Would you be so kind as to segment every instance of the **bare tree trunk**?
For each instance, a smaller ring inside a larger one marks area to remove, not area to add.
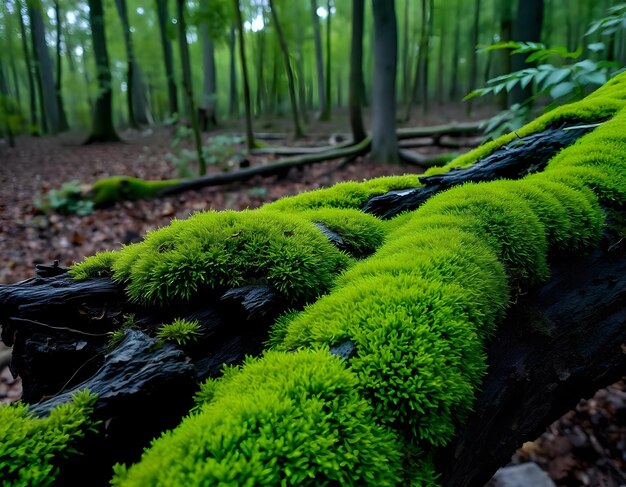
[[[456,13],[454,21],[455,23],[452,54],[451,65],[450,88],[449,97],[451,101],[458,101],[459,97],[459,80],[458,82],[459,72],[460,43],[461,29],[461,22],[462,0],[456,0]]]
[[[445,14],[445,9],[442,9],[440,24],[440,36],[438,54],[437,67],[436,98],[438,104],[441,105],[444,103],[445,84],[445,78],[444,74],[445,70],[445,58],[444,56],[446,43],[445,41],[447,18]]]
[[[403,51],[402,74],[402,98],[405,103],[408,103],[408,98],[410,95],[410,87],[411,83],[410,78],[410,67],[409,44],[409,8],[410,0],[405,0],[404,9],[403,34]]]
[[[351,129],[354,143],[359,143],[367,137],[363,122],[362,113],[362,105],[363,95],[362,91],[363,81],[363,43],[364,21],[364,0],[352,0],[352,26],[351,43],[349,93],[349,110]]]
[[[60,16],[59,1],[55,0],[54,2],[54,6],[56,26],[56,71],[55,88],[56,98],[59,114],[59,131],[62,132],[69,130],[69,126],[64,106],[61,87],[62,77],[61,37],[62,21]]]
[[[89,4],[89,18],[91,27],[93,47],[96,64],[96,69],[99,89],[94,108],[92,131],[86,143],[99,142],[119,141],[119,137],[115,131],[113,124],[112,99],[112,90],[111,85],[112,81],[106,40],[104,14],[102,0],[88,0]]]
[[[512,40],[513,21],[512,8],[512,3],[508,0],[499,0],[498,4],[500,15],[500,38],[501,42],[506,42]],[[500,75],[507,74],[512,72],[511,56],[509,50],[503,49],[499,51],[499,57],[500,71],[496,74]],[[507,91],[503,90],[498,96],[498,103],[501,110],[507,109],[509,105],[508,101],[509,97]]]
[[[169,115],[172,116],[179,111],[178,105],[177,90],[175,79],[173,61],[173,55],[171,43],[167,33],[167,25],[169,24],[168,5],[168,0],[156,0],[157,13],[158,17],[159,29],[162,47],[167,84],[168,97]]]
[[[525,0],[520,2],[514,29],[514,37],[516,41],[529,42],[541,42],[541,37],[543,20],[544,0]],[[531,101],[532,93],[532,88],[530,85],[525,89],[521,89],[518,85],[511,93],[511,99],[512,103],[522,103],[527,100]],[[512,64],[513,70],[517,71],[529,66],[525,62],[526,55],[520,54],[513,55]]]
[[[240,0],[233,0],[234,4],[236,20],[236,24],[239,35],[239,50],[243,82],[243,89],[245,110],[246,140],[248,150],[252,150],[255,146],[252,124],[252,115],[250,93],[247,65],[245,51],[243,24],[239,1]]]
[[[394,1],[384,0],[372,0],[373,4],[374,28],[374,60],[375,64],[372,94],[373,111],[372,130],[372,144],[371,159],[376,162],[385,163],[396,163],[399,159],[396,131],[396,80],[397,58],[397,27]]]
[[[9,92],[4,73],[4,69],[0,59],[0,97],[2,110],[6,115],[4,118],[4,127],[0,127],[6,132],[10,148],[15,147],[15,143],[13,131],[11,124],[9,115],[13,112],[12,108],[10,105],[11,101],[9,98]]]
[[[200,176],[206,174],[206,164],[204,158],[198,120],[198,115],[195,107],[192,84],[191,69],[187,39],[187,33],[185,15],[185,0],[177,0],[177,10],[178,38],[181,62],[183,94],[185,99],[187,115],[190,119],[193,132],[198,161],[198,172]]]
[[[257,50],[256,81],[256,95],[255,99],[256,111],[257,116],[267,109],[267,89],[265,81],[264,72],[265,51],[266,47],[265,36],[265,32],[262,30],[255,35],[258,37]]]
[[[52,63],[48,49],[45,36],[45,30],[41,10],[41,6],[32,0],[29,0],[29,10],[31,31],[34,41],[34,49],[36,54],[39,70],[40,85],[42,90],[43,108],[47,122],[47,127],[50,133],[54,134],[58,133],[60,129],[59,116],[55,87]]]
[[[294,128],[294,134],[296,138],[303,137],[303,132],[300,123],[295,88],[295,83],[286,40],[280,24],[275,6],[273,0],[269,0],[269,4],[273,21],[274,21],[275,27],[283,57],[287,75],[289,92]]]
[[[218,126],[217,111],[217,87],[215,59],[215,50],[213,41],[210,36],[206,22],[202,22],[200,26],[200,30],[202,42],[202,50],[203,70],[204,74],[202,102],[201,107],[205,110],[204,119],[205,123],[200,125],[203,131]]]
[[[21,0],[16,0],[16,13],[18,17],[20,32],[21,36],[23,53],[26,66],[28,86],[29,90],[30,129],[31,132],[37,132],[38,128],[36,92],[36,88],[33,76],[33,68],[26,35],[26,31],[23,18],[22,7]]]
[[[323,59],[321,37],[319,18],[317,12],[317,0],[311,0],[311,9],[314,35],[314,39],[316,62],[316,69],[317,75],[319,111],[318,118],[321,120],[326,120],[329,118],[330,114],[326,112],[326,97],[324,75]]]
[[[229,34],[229,108],[229,116],[237,116],[239,112],[238,96],[237,91],[236,57],[235,53],[236,45],[236,35],[235,28],[231,27]]]
[[[326,36],[326,73],[325,80],[326,86],[325,90],[326,100],[325,111],[329,120],[331,116],[331,105],[332,107],[331,98],[332,98],[331,93],[331,52],[332,54],[331,45],[331,11],[332,5],[331,0],[327,0],[327,13]]]
[[[298,29],[298,44],[297,63],[296,65],[298,81],[298,100],[300,113],[305,124],[308,123],[308,115],[306,103],[306,91],[304,65],[304,55],[302,45],[303,44],[302,33]]]
[[[469,61],[469,83],[467,93],[471,92],[476,88],[478,69],[478,59],[476,50],[478,43],[481,0],[475,0],[474,5],[474,12],[470,43],[470,52],[468,53]],[[470,115],[473,107],[473,103],[470,99],[466,104],[467,114]]]
[[[430,40],[433,35],[434,29],[434,0],[429,1],[427,30],[426,35],[426,48],[424,52],[422,80],[421,86],[422,92],[421,97],[423,114],[426,114],[429,108],[429,78],[430,56],[431,42]]]

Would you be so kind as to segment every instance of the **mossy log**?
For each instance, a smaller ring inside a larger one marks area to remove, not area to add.
[[[62,274],[0,289],[0,316],[4,340],[13,343],[20,357],[29,339],[46,331],[81,350],[93,343],[92,358],[77,360],[74,376],[60,378],[48,392],[41,386],[36,394],[53,395],[90,384],[106,402],[123,396],[128,414],[144,392],[127,381],[129,394],[108,394],[96,380],[119,360],[104,336],[109,331],[124,341],[123,328],[133,325],[143,331],[135,339],[149,345],[137,354],[139,371],[162,351],[148,344],[162,342],[168,321],[184,319],[186,335],[169,334],[187,359],[185,384],[213,370],[242,345],[237,341],[244,335],[263,354],[204,382],[195,398],[195,411],[171,431],[154,441],[135,465],[115,468],[114,485],[197,485],[223,482],[267,485],[313,483],[389,485],[480,485],[505,459],[511,447],[535,433],[575,400],[574,388],[601,387],[623,372],[625,272],[623,214],[626,203],[626,179],[622,157],[626,146],[626,74],[582,102],[553,111],[518,132],[521,138],[547,130],[562,121],[610,119],[573,145],[553,155],[544,170],[509,180],[461,184],[429,199],[417,209],[384,221],[361,210],[375,196],[424,186],[414,174],[345,184],[280,200],[250,212],[205,212],[148,234],[143,242],[88,258],[71,269],[71,278],[86,285],[101,278],[112,299],[81,297],[72,323],[29,298],[29,288],[41,300],[46,286],[68,299],[67,289],[76,284]],[[458,166],[481,168],[480,161],[516,138],[514,134],[480,148],[441,169],[430,169],[428,176],[442,174]],[[1,411],[13,426],[23,428],[31,419]],[[32,410],[43,414],[55,401],[54,397]],[[12,471],[21,471],[20,461],[10,461]],[[110,422],[98,415],[97,403],[90,417]],[[37,336],[34,347],[50,345]],[[199,341],[187,341],[191,332]]]

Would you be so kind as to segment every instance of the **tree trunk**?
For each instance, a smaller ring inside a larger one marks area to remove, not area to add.
[[[306,125],[309,121],[306,103],[306,89],[305,78],[303,45],[302,33],[298,30],[298,43],[297,64],[296,64],[298,83],[298,97],[299,109],[302,119]]]
[[[255,146],[252,124],[252,114],[250,92],[247,65],[245,51],[243,24],[239,1],[240,0],[233,0],[234,4],[236,20],[236,24],[239,35],[239,51],[243,82],[243,90],[245,111],[246,141],[248,150],[252,150]]]
[[[2,12],[4,18],[5,30],[7,34],[7,45],[9,57],[9,62],[13,87],[13,92],[16,100],[18,113],[22,113],[22,105],[20,85],[18,81],[17,70],[15,61],[17,56],[14,50],[13,39],[14,31],[13,20],[6,5]]]
[[[454,21],[455,25],[454,30],[453,47],[452,51],[451,68],[450,85],[449,98],[451,101],[458,102],[460,97],[459,94],[459,69],[460,49],[461,27],[462,0],[456,0],[456,13]]]
[[[500,14],[500,42],[506,42],[512,40],[513,21],[512,8],[512,3],[508,0],[500,0],[498,5]],[[506,49],[502,49],[498,52],[500,69],[497,75],[504,75],[512,72],[512,66],[510,50]],[[509,97],[506,90],[502,90],[498,97],[498,103],[501,110],[507,109],[509,105],[508,101]]]
[[[446,32],[447,16],[444,8],[442,10],[440,24],[438,57],[437,62],[437,73],[436,92],[435,96],[438,104],[441,105],[444,103],[445,83],[445,49],[446,43],[445,38]]]
[[[331,11],[332,5],[331,0],[327,0],[327,12],[326,35],[326,56],[325,95],[326,96],[325,101],[326,102],[325,111],[329,120],[331,116],[331,108],[332,104],[331,101],[332,97],[331,82],[332,77],[331,74],[331,31]]]
[[[57,134],[60,129],[60,121],[54,79],[52,62],[46,41],[45,29],[42,16],[41,8],[41,4],[35,0],[29,0],[29,10],[31,26],[31,32],[34,39],[34,47],[36,54],[39,70],[40,83],[42,90],[43,108],[47,122],[47,127],[50,133]]]
[[[203,153],[201,137],[199,128],[198,115],[195,106],[193,94],[191,68],[187,40],[187,34],[185,14],[185,0],[177,0],[178,38],[180,53],[183,92],[185,100],[187,115],[189,118],[194,137],[195,146],[198,159],[198,172],[201,176],[206,174],[206,165]]]
[[[408,98],[410,95],[411,86],[410,75],[410,65],[409,44],[409,10],[410,0],[405,0],[404,7],[403,34],[403,51],[402,74],[402,97],[403,102],[408,103]]]
[[[166,30],[170,20],[168,13],[168,0],[156,0],[157,13],[158,19],[160,36],[162,48],[167,84],[169,111],[170,116],[177,114],[179,110],[178,106],[177,89],[175,81],[173,58],[173,53],[171,43]]]
[[[299,119],[298,106],[296,95],[295,84],[289,53],[285,37],[280,24],[274,2],[273,0],[269,0],[269,4],[274,25],[278,38],[285,66],[288,81],[288,85],[292,115],[294,126],[294,134],[296,138],[302,137],[303,133]]]
[[[428,46],[429,42],[428,35],[428,23],[427,0],[421,0],[421,29],[417,62],[415,68],[415,73],[413,86],[407,104],[405,119],[410,120],[413,103],[415,102],[419,94],[419,100],[422,104],[427,103],[426,97],[424,93],[427,89],[427,66]]]
[[[257,46],[256,84],[256,95],[255,99],[256,113],[257,117],[267,109],[267,90],[264,73],[266,41],[265,40],[266,35],[264,30],[260,30],[256,35],[258,39]]]
[[[2,111],[4,114],[4,127],[0,127],[0,133],[5,131],[8,139],[9,145],[11,148],[15,147],[13,128],[11,125],[11,117],[13,110],[10,105],[11,101],[9,97],[9,92],[5,77],[4,70],[1,60],[0,61],[0,99]]]
[[[430,78],[429,75],[430,61],[431,39],[434,33],[434,0],[430,0],[429,2],[427,30],[426,37],[426,47],[423,60],[423,70],[421,87],[422,91],[421,97],[423,114],[426,114],[429,108],[429,82]]]
[[[105,21],[102,0],[89,0],[89,19],[91,27],[93,47],[95,58],[98,83],[98,94],[95,102],[92,131],[86,143],[101,142],[118,141],[119,137],[115,131],[113,124],[112,89],[112,79],[109,62],[105,31]]]
[[[315,55],[317,79],[319,111],[318,116],[319,120],[328,120],[330,115],[326,110],[327,106],[326,99],[326,94],[324,74],[324,67],[322,50],[321,33],[319,18],[317,11],[317,0],[311,0],[311,8],[313,27],[314,37]]]
[[[234,27],[231,27],[229,34],[229,39],[228,43],[229,51],[229,116],[233,117],[238,116],[239,112],[238,96],[237,91],[236,59],[235,48],[236,50],[236,32]]]
[[[202,42],[202,58],[204,79],[203,80],[203,93],[201,106],[204,111],[205,123],[201,125],[202,130],[206,130],[214,128],[218,125],[217,110],[217,87],[214,43],[210,36],[206,22],[202,22],[200,26],[200,30]]]
[[[371,159],[376,162],[383,163],[397,163],[399,159],[396,131],[396,79],[397,57],[397,29],[395,9],[395,2],[387,0],[372,0],[373,4],[374,28],[374,60],[375,64],[372,94],[373,113],[372,126],[372,144]]]
[[[541,42],[541,37],[543,20],[544,0],[526,0],[520,2],[514,28],[514,40],[522,42]],[[511,99],[512,103],[517,103],[532,102],[532,87],[530,84],[526,89],[516,86],[511,93]],[[515,54],[512,59],[512,63],[513,71],[517,71],[530,66],[525,63],[526,54]]]
[[[56,71],[55,88],[56,98],[59,114],[59,131],[62,132],[69,130],[69,126],[62,96],[62,66],[61,47],[62,23],[59,6],[59,1],[55,0],[54,4],[56,27]]]
[[[353,140],[356,144],[365,139],[367,135],[364,127],[362,115],[362,105],[363,95],[362,91],[363,81],[363,42],[364,20],[364,0],[352,0],[352,28],[351,41],[349,95],[349,114]]]
[[[29,95],[30,125],[29,131],[32,133],[38,133],[37,104],[36,98],[37,98],[35,83],[33,77],[33,67],[31,61],[30,51],[29,51],[22,11],[22,5],[20,0],[16,0],[16,13],[18,17],[20,31],[22,44],[23,54],[26,66]]]
[[[134,128],[138,128],[142,124],[148,124],[145,94],[146,90],[141,78],[139,66],[135,57],[128,16],[126,0],[115,0],[115,4],[121,21],[127,60],[127,102],[129,118],[129,125]]]
[[[477,87],[478,63],[477,48],[479,36],[479,24],[480,18],[481,0],[475,0],[474,5],[473,20],[470,43],[470,52],[468,53],[469,61],[469,83],[467,92],[470,93]],[[472,111],[473,105],[472,100],[469,100],[466,106],[467,114],[470,115]]]

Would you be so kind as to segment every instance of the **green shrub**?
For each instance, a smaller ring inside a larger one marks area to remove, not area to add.
[[[38,195],[34,200],[34,204],[37,209],[44,212],[55,211],[62,214],[75,214],[81,216],[90,215],[93,211],[94,203],[88,199],[85,199],[81,189],[79,180],[72,180],[63,184],[60,189],[52,189],[45,195]]]
[[[0,406],[0,477],[2,485],[21,486],[43,486],[52,485],[58,472],[58,461],[80,453],[72,448],[94,424],[89,418],[92,412],[96,397],[85,390],[73,395],[73,401],[56,407],[47,418],[35,418],[28,411],[27,406],[23,404],[5,405]]]
[[[269,352],[261,359],[248,359],[243,369],[230,369],[218,383],[210,382],[210,400],[199,407],[199,411],[186,418],[176,430],[163,434],[144,454],[141,462],[129,468],[117,467],[113,486],[178,485],[192,486],[209,485],[396,485],[400,482],[401,458],[396,435],[373,420],[371,408],[357,393],[357,378],[340,360],[324,351],[302,351],[291,354]]]

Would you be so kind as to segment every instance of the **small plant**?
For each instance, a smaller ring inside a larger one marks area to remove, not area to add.
[[[230,169],[230,160],[239,156],[244,156],[237,150],[237,146],[243,142],[242,137],[230,135],[218,135],[207,139],[207,144],[202,147],[202,152],[206,164],[220,167],[226,171]],[[192,165],[196,163],[198,156],[196,152],[181,146],[183,142],[191,143],[193,132],[189,127],[181,126],[176,131],[172,141],[172,146],[173,152],[167,154],[165,158],[175,166],[177,173],[180,177],[189,178],[194,177],[195,173],[191,169]]]
[[[159,329],[156,336],[161,341],[175,342],[179,345],[184,346],[191,342],[196,340],[199,334],[200,326],[197,321],[190,321],[183,319],[177,319],[170,324],[162,325]]]
[[[563,46],[548,47],[543,43],[509,41],[487,46],[480,46],[479,51],[484,52],[502,49],[510,49],[512,54],[527,54],[526,63],[540,62],[536,67],[530,67],[490,79],[485,87],[474,90],[463,99],[468,100],[478,96],[497,95],[503,92],[508,93],[518,87],[525,89],[530,86],[535,86],[535,94],[520,104],[516,104],[489,120],[485,127],[485,134],[489,140],[505,133],[515,131],[530,120],[532,116],[530,106],[533,100],[541,96],[548,96],[551,101],[546,110],[554,108],[557,104],[566,103],[582,99],[589,91],[603,85],[610,79],[624,70],[618,63],[605,60],[580,59],[583,53],[582,47],[572,53]],[[605,36],[613,35],[626,26],[626,5],[620,5],[609,9],[609,16],[592,23],[585,36],[600,32]],[[588,52],[599,54],[607,49],[605,42],[592,42],[585,47]],[[573,64],[570,60],[579,60]]]
[[[45,212],[55,211],[62,214],[75,214],[81,216],[89,215],[93,212],[94,204],[91,200],[85,199],[81,189],[79,180],[73,180],[63,184],[60,189],[53,189],[43,196],[39,195],[35,197],[34,202],[35,207],[39,210]]]

